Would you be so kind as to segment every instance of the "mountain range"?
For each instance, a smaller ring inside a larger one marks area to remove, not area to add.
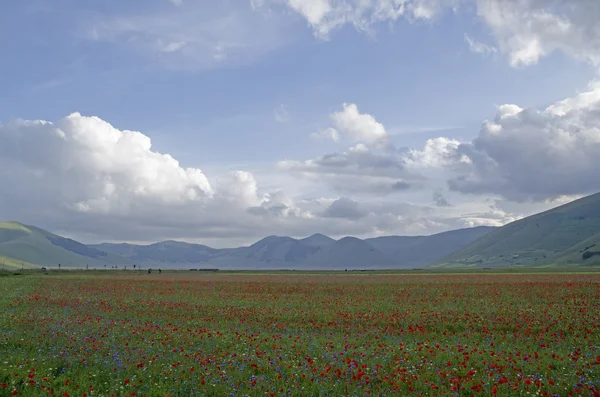
[[[300,239],[283,236],[269,236],[249,246],[224,249],[216,249],[204,245],[173,241],[166,241],[145,245],[103,243],[87,245],[49,232],[40,228],[15,222],[1,222],[0,227],[0,260],[5,266],[30,267],[44,266],[54,268],[60,264],[62,268],[134,268],[235,269],[295,269],[300,270],[353,269],[386,269],[423,267],[434,261],[463,247],[494,229],[489,227],[480,227],[456,230],[431,236],[388,236],[362,240],[354,237],[346,237],[336,240],[322,234],[316,234]]]
[[[237,269],[286,269],[309,270],[404,269],[429,267],[504,267],[600,265],[600,197],[599,193],[511,223],[499,228],[479,227],[455,230],[428,236],[388,236],[365,239],[346,237],[336,240],[318,233],[302,239],[280,236],[269,236],[249,246],[224,249],[216,249],[204,245],[173,241],[166,241],[145,245],[103,243],[88,245],[54,234],[40,228],[15,222],[0,222],[0,261],[4,266],[19,267],[46,267],[83,268],[132,268]]]

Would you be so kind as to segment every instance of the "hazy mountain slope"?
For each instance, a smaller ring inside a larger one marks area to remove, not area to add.
[[[579,264],[588,266],[589,265],[600,265],[600,233],[598,233],[593,236],[560,253],[553,259],[556,264],[560,265]]]
[[[35,227],[12,222],[0,223],[0,256],[13,263],[25,262],[38,266],[56,267],[59,263],[64,267],[84,267],[99,268],[116,265],[132,267],[136,265],[146,268],[208,268],[231,269],[340,269],[409,268],[427,265],[444,254],[465,245],[488,232],[488,228],[463,229],[431,236],[403,237],[394,236],[363,240],[349,236],[338,241],[318,233],[302,239],[277,236],[269,236],[249,246],[229,249],[216,249],[202,245],[173,241],[165,241],[148,245],[118,244],[107,244],[85,245]],[[596,257],[590,257],[589,263],[595,261]],[[575,229],[574,234],[581,233]]]
[[[107,264],[127,265],[129,262],[121,257],[88,247],[73,240],[56,235],[35,227],[12,222],[0,223],[1,236],[0,243],[0,255],[13,260],[26,262],[35,265],[50,266],[54,267],[60,265],[67,267],[103,266]]]
[[[191,244],[183,242],[171,241],[166,241],[148,245],[116,244],[105,244],[91,245],[93,248],[125,257],[139,264],[147,265],[176,264],[199,264],[205,262],[220,250],[198,244]]]
[[[320,250],[309,260],[306,267],[321,269],[360,269],[391,268],[398,267],[398,263],[382,252],[366,242],[354,237],[345,237],[326,247]]]
[[[336,242],[336,240],[332,239],[332,238],[319,233],[317,233],[298,241],[308,245],[320,247],[326,247]]]
[[[476,264],[483,266],[521,265],[534,265],[553,262],[570,249],[600,233],[600,194],[595,194],[539,214],[516,221],[489,233],[460,250],[440,260],[441,263],[453,263]]]
[[[399,236],[390,236],[367,239],[365,241],[389,256],[397,262],[401,263],[404,267],[411,266],[416,267],[426,265],[436,261],[466,246],[481,237],[496,229],[495,227],[481,227],[469,228],[450,231],[428,236],[405,237]]]
[[[425,238],[425,236],[384,236],[380,237],[365,239],[364,241],[385,254],[391,258],[397,258],[404,259],[406,251],[416,244],[421,240]]]
[[[310,257],[321,249],[315,241],[306,242],[302,240],[297,240],[289,237],[269,236],[248,247],[243,247],[216,254],[209,262],[217,267],[230,268],[242,268],[246,267],[271,269],[274,268],[301,268],[306,261]],[[320,238],[320,243],[324,243]]]

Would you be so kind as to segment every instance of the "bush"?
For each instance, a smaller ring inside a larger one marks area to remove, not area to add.
[[[596,251],[587,251],[583,253],[582,258],[584,260],[586,260],[596,255],[600,255],[600,252]]]

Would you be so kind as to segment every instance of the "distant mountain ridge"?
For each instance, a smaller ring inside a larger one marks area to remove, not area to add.
[[[103,244],[87,245],[57,235],[36,227],[13,222],[0,222],[0,262],[10,266],[55,266],[101,268],[106,267],[183,268],[254,269],[302,269],[311,270],[324,269],[392,269],[433,267],[483,267],[600,265],[600,193],[598,193],[511,223],[500,228],[478,227],[450,231],[429,236],[386,236],[361,240],[354,237],[346,237],[338,240],[319,234],[300,239],[283,236],[269,236],[247,247],[216,249],[204,245],[173,241],[167,241],[146,245],[120,244]]]
[[[490,232],[495,228],[482,227],[452,231],[430,236],[403,237],[399,236],[388,236],[363,240],[353,237],[344,237],[338,241],[319,233],[300,239],[283,236],[268,236],[247,247],[216,249],[204,245],[173,241],[165,241],[147,245],[139,245],[123,243],[107,243],[86,245],[57,235],[36,227],[13,222],[2,222],[0,226],[0,261],[11,264],[22,262],[28,266],[71,267],[109,268],[113,267],[174,268],[263,269],[305,269],[309,270],[328,269],[386,269],[423,267],[433,260],[438,259]]]

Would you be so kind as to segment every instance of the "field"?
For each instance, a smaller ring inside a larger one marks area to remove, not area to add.
[[[405,275],[391,274],[297,275],[239,274],[79,275],[18,276],[0,278],[0,396],[383,396],[600,396],[600,274],[505,274]]]

